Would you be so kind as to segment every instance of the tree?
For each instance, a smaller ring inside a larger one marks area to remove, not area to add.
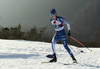
[[[28,36],[30,40],[37,40],[38,32],[36,31],[38,31],[36,27],[32,28],[31,29],[28,33]]]
[[[38,35],[39,39],[40,40],[44,41],[44,36],[42,36],[46,34],[43,33],[45,32],[47,28],[45,27],[41,28],[40,27],[40,31]],[[46,37],[47,36],[45,36],[45,37]]]
[[[10,38],[13,39],[22,39],[24,36],[24,32],[21,31],[21,25],[20,24],[16,27],[11,27],[10,30]]]
[[[21,28],[22,28],[20,24],[18,24],[18,29],[21,30]]]
[[[9,28],[5,27],[7,28],[3,28],[0,33],[0,37],[4,39],[8,39],[9,37]]]

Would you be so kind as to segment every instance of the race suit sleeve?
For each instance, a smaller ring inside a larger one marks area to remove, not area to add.
[[[68,30],[70,30],[70,24],[66,19],[64,22],[67,26]]]
[[[61,21],[67,25],[68,30],[70,30],[70,23],[66,20],[63,18],[61,18]]]

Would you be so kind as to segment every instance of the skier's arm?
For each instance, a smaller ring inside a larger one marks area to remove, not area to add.
[[[67,24],[68,32],[69,33],[67,33],[69,37],[71,36],[70,29],[70,23],[66,20],[65,19],[64,23]]]
[[[64,20],[64,22],[67,26],[68,30],[70,30],[70,23],[66,20]]]

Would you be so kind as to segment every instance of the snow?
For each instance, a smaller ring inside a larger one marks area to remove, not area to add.
[[[69,44],[69,48],[70,46],[76,51],[75,53],[72,49],[72,51],[74,54],[78,62],[77,64],[67,65],[63,65],[63,63],[72,63],[72,59],[71,58],[67,52],[64,48],[62,44],[56,44],[56,48],[57,56],[58,60],[57,63],[48,63],[42,64],[41,62],[49,61],[51,59],[44,56],[47,56],[45,55],[52,54],[51,43],[41,42],[33,41],[17,40],[6,40],[0,39],[0,69],[100,69],[100,48],[89,48],[94,51],[90,52],[92,51],[90,51],[86,48],[80,48],[70,45]],[[83,54],[81,51],[82,49],[84,52]]]

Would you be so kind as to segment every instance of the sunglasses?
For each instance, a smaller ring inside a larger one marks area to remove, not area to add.
[[[52,16],[55,14],[50,14]]]

